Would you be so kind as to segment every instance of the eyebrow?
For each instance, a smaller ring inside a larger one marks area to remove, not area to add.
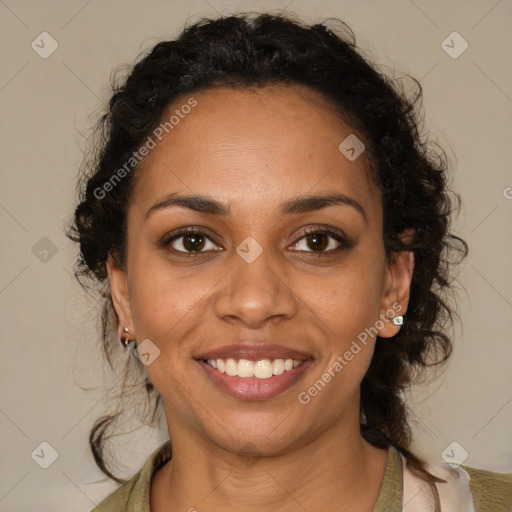
[[[281,207],[280,213],[282,216],[310,212],[322,209],[331,206],[348,206],[352,207],[359,212],[368,225],[368,220],[365,212],[363,208],[355,199],[340,193],[332,193],[330,194],[299,196],[292,198],[284,203]],[[157,211],[174,206],[185,208],[201,213],[213,215],[226,216],[230,214],[230,206],[207,196],[197,195],[191,195],[181,196],[176,193],[171,193],[158,201],[149,208],[145,215],[145,219]]]

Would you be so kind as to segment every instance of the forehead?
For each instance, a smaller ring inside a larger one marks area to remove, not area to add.
[[[375,200],[380,194],[370,178],[365,152],[354,160],[349,160],[338,147],[347,137],[357,135],[356,131],[344,122],[331,103],[318,93],[304,86],[276,85],[250,89],[217,88],[185,95],[167,109],[162,117],[163,124],[173,116],[173,121],[143,161],[137,171],[133,199],[142,208],[148,208],[161,197],[171,193],[210,195],[223,202],[233,205],[233,209],[267,210],[277,208],[288,197],[335,190],[355,198],[364,205],[369,217],[380,215],[380,201]],[[193,108],[182,108],[191,98],[197,102]]]

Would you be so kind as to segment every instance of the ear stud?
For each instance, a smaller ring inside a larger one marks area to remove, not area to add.
[[[400,315],[393,317],[393,319],[392,320],[394,324],[399,326],[403,325],[403,316],[401,315]]]

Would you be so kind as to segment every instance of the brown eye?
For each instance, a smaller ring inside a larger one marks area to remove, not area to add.
[[[199,234],[187,234],[182,237],[183,239],[182,244],[184,248],[188,251],[200,251],[204,248],[205,244],[205,237]]]
[[[181,253],[186,255],[189,254],[193,255],[195,253],[199,254],[211,250],[218,250],[217,247],[205,233],[195,228],[186,228],[170,236],[165,237],[160,244],[166,248],[170,247],[175,252]]]
[[[306,239],[307,241],[308,247],[312,248],[312,250],[316,250],[323,251],[326,249],[329,244],[329,237],[323,233],[314,233],[316,234],[307,235]]]
[[[305,235],[300,238],[293,246],[298,249],[299,252],[307,252],[319,255],[335,253],[343,249],[347,249],[353,247],[355,244],[340,232],[328,230],[314,229],[305,230]],[[302,243],[302,248],[299,247]]]

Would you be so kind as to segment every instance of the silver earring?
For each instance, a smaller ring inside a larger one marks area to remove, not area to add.
[[[394,316],[392,320],[394,324],[400,326],[402,325],[404,320],[402,315]]]
[[[127,348],[131,342],[135,342],[135,339],[131,339],[125,336],[122,336],[120,339],[121,342],[124,347]],[[126,327],[123,328],[123,333],[129,334],[130,330]]]

